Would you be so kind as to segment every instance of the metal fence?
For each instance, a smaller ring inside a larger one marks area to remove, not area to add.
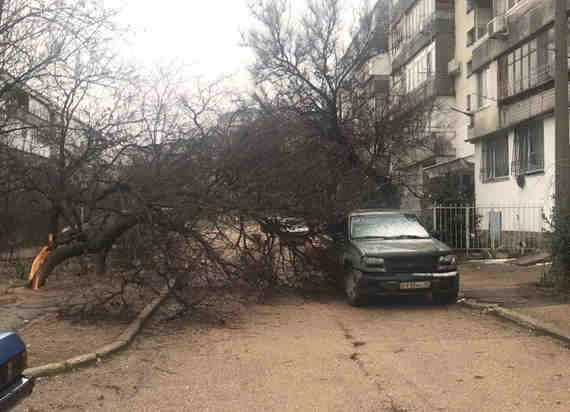
[[[545,211],[542,205],[492,205],[487,206],[469,205],[445,205],[415,211],[424,225],[452,248],[465,251],[481,249],[499,249],[522,252],[526,250],[544,248],[548,231],[548,224],[545,217]]]

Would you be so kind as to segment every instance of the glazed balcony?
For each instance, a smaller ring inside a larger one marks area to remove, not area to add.
[[[396,113],[404,114],[420,105],[429,104],[438,96],[454,96],[453,82],[451,77],[444,75],[440,76],[431,76],[417,87],[409,92],[404,93],[394,100],[393,109]]]
[[[489,36],[483,40],[481,44],[473,50],[472,65],[473,71],[477,71],[509,50],[515,47],[526,39],[535,35],[548,25],[552,25],[554,21],[555,4],[555,0],[528,0],[518,4],[503,15],[505,19],[506,30],[501,36]],[[567,9],[570,4],[570,0],[567,0]]]
[[[409,39],[404,39],[398,48],[398,51],[393,55],[392,68],[396,70],[404,65],[420,51],[436,39],[436,49],[439,44],[441,50],[448,50],[453,49],[454,41],[454,15],[453,11],[436,11],[427,19],[419,32]],[[452,53],[445,58],[445,65],[453,57]]]

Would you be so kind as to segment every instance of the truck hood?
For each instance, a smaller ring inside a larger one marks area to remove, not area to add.
[[[450,252],[451,250],[446,244],[433,238],[426,239],[378,239],[352,240],[352,244],[364,255],[375,255],[379,256],[397,254],[439,254],[443,252]]]

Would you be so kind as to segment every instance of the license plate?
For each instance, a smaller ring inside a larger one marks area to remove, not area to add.
[[[429,282],[431,281],[411,281],[409,282],[401,282],[400,285],[400,289],[418,289],[429,288],[431,283]]]

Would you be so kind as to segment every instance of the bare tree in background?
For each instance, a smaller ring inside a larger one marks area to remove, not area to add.
[[[370,66],[378,56],[388,56],[388,8],[371,10],[363,8],[350,33],[343,19],[342,0],[309,0],[302,16],[296,19],[288,1],[282,0],[255,1],[249,8],[257,23],[243,35],[243,43],[255,53],[255,61],[250,70],[258,90],[253,98],[265,127],[258,123],[246,133],[253,155],[255,149],[272,151],[274,158],[268,153],[264,154],[265,162],[249,162],[265,172],[272,184],[266,192],[287,202],[273,206],[277,211],[281,206],[293,214],[323,220],[361,204],[363,193],[389,188],[393,190],[396,176],[393,172],[406,161],[406,153],[432,144],[423,132],[428,114],[434,108],[429,104],[415,104],[413,99],[388,92],[388,72],[384,75],[385,86],[380,89],[371,88]],[[323,205],[321,211],[313,210],[317,204]],[[287,184],[279,186],[279,178]],[[383,194],[388,197],[390,189]],[[283,158],[286,151],[289,158]]]

